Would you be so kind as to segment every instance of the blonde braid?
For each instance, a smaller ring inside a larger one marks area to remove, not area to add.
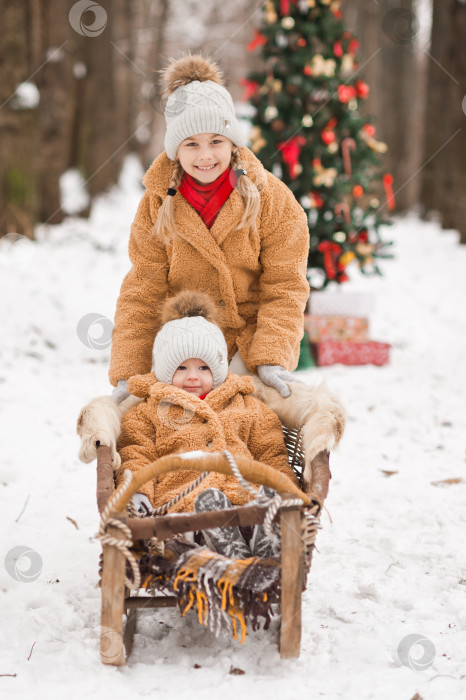
[[[160,208],[154,227],[156,235],[163,241],[166,242],[174,237],[177,233],[175,221],[175,207],[174,196],[167,195]],[[179,160],[176,160],[171,179],[168,187],[177,190],[183,176],[184,171]]]
[[[260,209],[260,187],[256,186],[247,174],[243,174],[239,177],[236,188],[242,197],[244,202],[245,208],[242,218],[235,230],[243,228],[250,228],[255,232],[257,229],[257,220]],[[240,155],[238,150],[232,150],[231,165],[233,169],[244,169],[242,163]]]

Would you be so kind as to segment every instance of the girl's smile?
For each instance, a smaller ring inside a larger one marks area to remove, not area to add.
[[[215,134],[198,134],[184,140],[180,145],[177,152],[177,156],[184,171],[186,172],[201,184],[209,184],[219,177],[230,166],[233,145],[232,141],[223,136]]]

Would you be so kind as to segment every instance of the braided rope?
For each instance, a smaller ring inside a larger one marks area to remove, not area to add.
[[[223,450],[222,454],[226,457],[233,474],[239,483],[250,493],[255,496],[257,496],[257,491],[245,480],[240,471],[232,454],[227,450]]]
[[[209,473],[210,472],[206,471],[201,473],[199,477],[189,484],[183,491],[168,502],[157,508],[153,510],[152,515],[161,515],[165,514],[168,509],[173,505],[174,505],[191,492],[206,478]]]
[[[276,537],[272,527],[274,518],[281,506],[302,506],[302,500],[298,498],[283,499],[278,493],[272,498],[265,496],[258,495],[255,489],[245,480],[240,471],[233,456],[228,450],[224,450],[223,453],[227,459],[234,475],[243,487],[256,497],[256,502],[266,504],[270,504],[265,515],[263,525],[266,535],[270,537]]]
[[[102,513],[99,527],[99,531],[95,536],[100,540],[102,545],[108,545],[117,547],[125,557],[130,564],[133,575],[133,580],[131,580],[125,575],[125,583],[128,588],[134,588],[139,589],[141,582],[139,567],[135,557],[129,549],[133,544],[132,535],[128,526],[119,519],[110,517],[112,511],[115,503],[120,497],[124,493],[128,490],[132,480],[132,472],[126,469],[124,475],[125,480],[123,484],[113,495],[108,501]],[[106,530],[109,525],[119,528],[125,535],[127,539],[122,539],[113,537],[107,534]]]

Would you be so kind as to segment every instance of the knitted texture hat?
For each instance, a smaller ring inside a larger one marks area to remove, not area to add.
[[[237,119],[231,95],[223,85],[223,77],[214,62],[199,55],[190,54],[171,63],[163,73],[164,95],[167,99],[165,108],[166,132],[164,143],[166,154],[171,160],[175,160],[178,147],[183,140],[199,133],[211,133],[223,135],[228,138],[237,146],[243,146],[246,142]]]
[[[191,358],[198,358],[204,362],[212,372],[214,389],[225,381],[228,371],[228,351],[224,335],[216,323],[217,317],[215,306],[208,295],[195,292],[185,291],[166,301],[162,310],[162,320],[164,324],[155,339],[153,351],[153,369],[158,380],[170,384],[179,365]]]

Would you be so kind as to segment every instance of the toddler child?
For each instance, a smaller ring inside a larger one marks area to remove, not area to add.
[[[134,375],[128,382],[129,392],[146,400],[123,415],[118,446],[122,464],[117,473],[117,483],[121,482],[125,469],[137,471],[163,455],[193,451],[220,452],[227,448],[233,455],[255,459],[281,471],[296,483],[296,478],[289,464],[281,424],[276,414],[252,395],[254,385],[251,377],[228,373],[228,349],[219,324],[218,311],[209,297],[204,293],[185,291],[166,301],[163,305],[160,330],[155,339],[153,351],[153,372],[145,375]],[[252,497],[238,482],[234,476],[210,473],[198,487],[179,501],[170,511],[214,510],[247,503]],[[140,492],[147,499],[146,504],[155,508],[171,500],[197,478],[198,472],[187,469],[163,475],[141,487]],[[240,536],[239,528],[215,529],[204,532],[205,540],[212,549],[237,558],[251,557],[251,551]],[[260,542],[265,540],[262,526],[256,530],[255,555],[259,556]]]

